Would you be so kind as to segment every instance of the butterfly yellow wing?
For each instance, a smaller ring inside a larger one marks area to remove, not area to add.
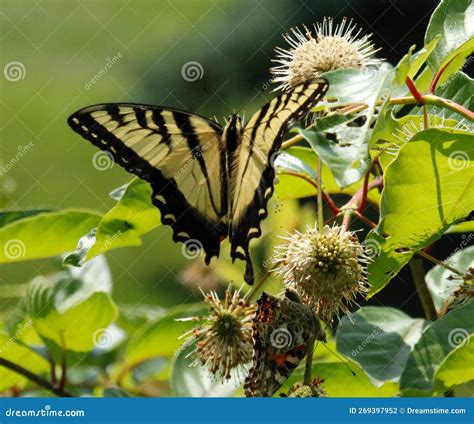
[[[68,122],[75,131],[101,149],[109,152],[117,163],[130,172],[151,183],[153,190],[153,202],[160,210],[163,224],[170,225],[173,229],[173,240],[186,242],[192,248],[203,248],[206,253],[206,261],[219,254],[220,239],[228,234],[227,226],[222,219],[227,213],[227,175],[225,167],[225,152],[221,142],[222,129],[216,122],[197,115],[171,109],[145,105],[123,103],[94,105],[78,111],[69,118]]]
[[[273,183],[275,175],[272,159],[280,148],[287,128],[290,123],[304,114],[322,98],[326,92],[328,87],[327,81],[321,78],[306,82],[274,98],[251,117],[243,132],[242,140],[232,165],[230,177],[231,213],[231,226],[230,230],[231,254],[233,259],[238,258],[247,261],[245,278],[250,284],[253,280],[253,270],[249,253],[249,241],[261,235],[260,221],[267,216],[267,203],[273,193]]]

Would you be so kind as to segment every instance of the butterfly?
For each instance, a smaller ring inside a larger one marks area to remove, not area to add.
[[[229,236],[231,247],[230,255],[234,262],[236,258],[246,261],[245,279],[249,284],[253,284],[254,274],[249,251],[250,240],[261,235],[260,221],[267,216],[267,203],[272,195],[275,175],[273,160],[280,148],[289,124],[307,113],[324,95],[328,88],[328,82],[321,78],[308,81],[274,98],[255,113],[245,126],[238,114],[231,115],[223,128],[217,121],[179,110],[158,106],[127,103],[99,104],[81,109],[69,117],[68,122],[72,129],[99,148],[110,153],[117,164],[151,184],[153,204],[160,210],[162,224],[172,226],[174,242],[183,242],[191,252],[197,249],[205,251],[205,261],[208,266],[213,256],[219,256],[221,242]]]
[[[284,296],[273,296],[263,292],[257,303],[257,309],[253,321],[253,329],[254,351],[253,364],[245,381],[244,390],[247,397],[272,397],[287,379],[305,356],[316,340],[326,341],[325,335],[318,317],[309,306],[302,304],[295,291],[287,289]]]

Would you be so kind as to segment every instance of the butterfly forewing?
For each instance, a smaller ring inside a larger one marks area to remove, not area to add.
[[[272,195],[275,172],[272,162],[275,154],[280,148],[287,128],[290,123],[304,114],[325,95],[328,87],[327,81],[323,79],[316,79],[302,84],[287,92],[273,99],[253,115],[244,129],[240,146],[231,169],[230,182],[230,193],[232,197],[231,226],[230,237],[232,258],[239,258],[247,261],[246,281],[251,282],[253,278],[253,269],[250,262],[249,247],[250,239],[261,236],[260,221],[267,216],[266,204]]]
[[[206,253],[206,261],[219,254],[220,238],[227,235],[227,228],[222,219],[227,213],[225,154],[221,141],[221,127],[215,122],[202,117],[175,110],[153,106],[132,104],[103,104],[89,107],[78,111],[69,118],[69,124],[74,130],[100,148],[111,153],[115,162],[124,167],[128,171],[150,182],[153,189],[153,203],[160,209],[162,222],[172,226],[174,241],[198,240],[192,247],[202,246]]]

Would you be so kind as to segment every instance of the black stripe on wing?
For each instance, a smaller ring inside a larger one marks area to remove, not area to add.
[[[287,128],[291,122],[298,119],[308,112],[312,106],[320,100],[326,92],[328,87],[327,81],[322,79],[308,81],[266,104],[260,111],[257,119],[251,128],[245,127],[244,131],[251,131],[250,147],[249,151],[251,152],[246,161],[242,181],[238,181],[237,191],[249,189],[246,183],[245,174],[253,157],[253,148],[257,140],[259,129],[264,121],[264,128],[268,128],[273,118],[278,119],[278,115],[287,107],[295,90],[301,89],[301,94],[313,85],[317,84],[314,91],[308,96],[288,118],[284,120],[278,132],[273,139],[267,155],[267,162],[250,203],[245,206],[245,217],[238,222],[232,221],[230,230],[231,250],[231,256],[233,260],[237,258],[246,261],[245,279],[249,284],[253,283],[254,273],[249,250],[250,239],[261,237],[260,223],[267,215],[267,203],[273,194],[275,173],[271,159],[279,150],[283,141]],[[272,101],[276,102],[273,110],[268,110]],[[235,174],[230,177],[235,179]]]
[[[107,112],[113,120],[126,127],[123,117],[119,112],[121,107],[133,108],[136,120],[141,127],[150,129],[147,124],[145,112],[152,110],[153,121],[157,128],[153,131],[162,137],[161,142],[169,145],[171,137],[161,114],[163,110],[172,111],[174,118],[182,116],[189,120],[190,114],[176,110],[166,109],[155,106],[128,104],[105,104],[88,107],[75,113],[69,117],[68,123],[73,130],[99,148],[112,154],[114,161],[128,171],[149,182],[153,188],[152,202],[160,210],[162,224],[171,226],[173,231],[173,240],[184,242],[191,240],[199,240],[206,254],[206,264],[214,256],[219,256],[221,238],[227,235],[228,231],[227,225],[223,223],[214,223],[189,204],[173,178],[166,178],[158,168],[152,166],[132,149],[128,147],[113,133],[97,122],[91,113],[101,111]],[[222,130],[218,124],[203,117],[198,117],[206,120],[218,135]],[[189,141],[190,135],[195,136],[192,127],[187,127],[189,131],[181,130],[182,135]],[[189,242],[189,246],[195,248],[198,244]]]

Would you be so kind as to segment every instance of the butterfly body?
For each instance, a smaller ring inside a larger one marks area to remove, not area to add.
[[[238,115],[231,115],[223,128],[214,120],[175,109],[157,106],[126,103],[96,105],[79,110],[70,117],[68,122],[72,129],[101,149],[110,153],[115,161],[128,171],[149,182],[153,188],[152,203],[160,209],[162,223],[173,227],[173,241],[184,243],[190,249],[202,249],[205,253],[205,261],[208,265],[213,256],[219,256],[221,242],[228,237],[230,241],[232,258],[246,261],[245,281],[253,283],[253,269],[249,252],[250,239],[261,236],[260,222],[267,216],[267,203],[272,195],[275,172],[271,162],[272,157],[280,148],[286,130],[290,122],[302,116],[325,94],[329,84],[323,79],[317,79],[303,84],[273,99],[252,116],[245,126]]]

